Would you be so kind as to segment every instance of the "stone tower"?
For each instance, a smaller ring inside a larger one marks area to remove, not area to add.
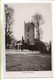
[[[34,45],[34,24],[31,22],[27,22],[29,23],[24,23],[24,38],[25,42],[31,44],[29,45]]]

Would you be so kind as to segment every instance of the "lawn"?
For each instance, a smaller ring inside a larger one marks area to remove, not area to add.
[[[41,54],[33,54],[35,53],[31,54],[32,53],[29,54],[25,53],[27,54],[22,53],[24,54],[20,53],[22,54],[14,54],[10,53],[12,54],[6,54],[6,71],[50,71],[51,69],[51,55],[49,54],[44,53],[46,54],[39,53]],[[18,53],[19,53],[19,52],[18,51]],[[37,52],[36,51],[36,53],[37,53]]]

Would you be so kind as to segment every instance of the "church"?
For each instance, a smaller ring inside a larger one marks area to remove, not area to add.
[[[45,49],[46,49],[46,47],[44,43],[40,40],[40,36],[38,27],[35,27],[34,23],[32,22],[24,22],[24,38],[23,36],[21,41],[18,41],[17,46],[18,44],[18,49],[20,50],[21,48],[21,50],[25,49],[32,50],[37,50],[42,49],[40,50]]]

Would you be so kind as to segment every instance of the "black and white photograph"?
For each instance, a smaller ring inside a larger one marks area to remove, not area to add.
[[[4,21],[5,25],[4,23],[5,29],[5,68],[6,72],[18,72],[25,71],[27,72],[32,71],[30,72],[34,71],[37,72],[42,71],[40,72],[45,71],[52,71],[52,4],[50,3],[6,3],[8,4],[4,4]]]

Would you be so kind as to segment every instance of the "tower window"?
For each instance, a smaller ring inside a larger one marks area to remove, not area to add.
[[[29,43],[29,39],[27,39],[27,43]]]
[[[27,31],[29,31],[29,27],[27,27]]]
[[[26,36],[29,37],[29,35]]]

